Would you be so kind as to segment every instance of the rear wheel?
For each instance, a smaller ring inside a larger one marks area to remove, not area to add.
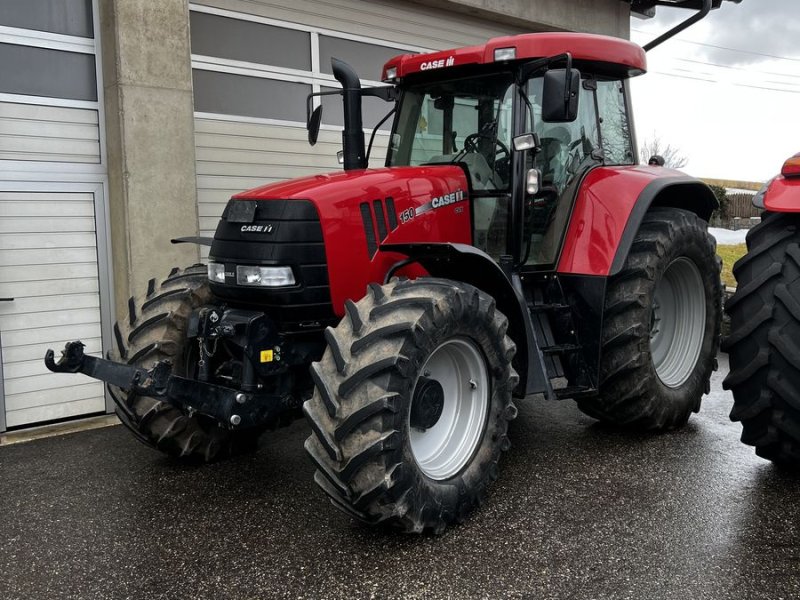
[[[182,270],[175,268],[166,279],[160,282],[150,280],[145,297],[129,299],[129,318],[114,325],[115,349],[109,354],[112,360],[149,369],[158,361],[170,360],[175,374],[189,376],[189,359],[192,349],[187,345],[186,330],[188,318],[193,310],[211,301],[205,265],[195,265]],[[109,390],[115,402],[117,414],[124,425],[142,442],[172,456],[210,461],[225,456],[255,449],[259,432],[255,430],[232,431],[219,427],[217,423],[200,415],[188,416],[165,401],[136,394],[109,385]]]
[[[608,281],[601,340],[600,397],[579,402],[579,409],[601,421],[642,430],[667,429],[682,426],[692,413],[699,411],[702,395],[710,390],[710,376],[714,367],[719,343],[721,308],[720,271],[714,238],[707,233],[707,224],[691,212],[672,208],[654,208],[646,215],[621,272]]]
[[[723,349],[729,354],[730,372],[722,385],[733,392],[734,404],[730,419],[743,423],[741,442],[754,446],[757,455],[783,465],[800,466],[800,216],[792,214],[764,213],[762,223],[748,232],[747,241],[748,253],[734,265],[733,271],[737,281],[737,291],[725,307],[731,318],[731,334],[724,340]]]
[[[511,445],[506,434],[509,421],[517,415],[510,395],[519,378],[510,365],[516,348],[506,334],[507,322],[490,297],[470,285],[439,279],[421,279],[413,281],[395,281],[383,286],[372,284],[366,297],[356,304],[347,301],[347,315],[336,328],[326,330],[328,347],[321,361],[311,366],[317,391],[303,407],[313,431],[305,446],[317,469],[315,479],[336,506],[362,522],[388,524],[413,533],[429,529],[440,532],[450,523],[462,520],[481,502],[490,483],[496,478],[500,453]]]

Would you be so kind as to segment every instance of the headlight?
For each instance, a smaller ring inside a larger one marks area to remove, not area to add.
[[[218,263],[208,262],[208,279],[213,282],[225,283],[225,279],[224,264]]]
[[[254,286],[277,287],[294,285],[296,282],[291,267],[275,267],[253,266],[236,266],[236,272],[237,284],[245,286]]]

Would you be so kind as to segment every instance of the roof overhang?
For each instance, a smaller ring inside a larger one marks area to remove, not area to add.
[[[500,62],[495,60],[495,50],[514,48],[516,61],[554,56],[569,52],[577,63],[589,63],[601,66],[600,70],[626,77],[637,75],[645,72],[647,67],[645,51],[637,44],[618,38],[590,34],[554,33],[536,33],[494,38],[482,45],[416,55],[403,55],[391,59],[383,66],[382,79],[400,79],[417,74],[433,71],[446,71],[451,68],[469,65],[485,65]],[[386,77],[389,69],[394,69],[394,78]]]
[[[697,10],[701,10],[704,4],[703,0],[630,0],[632,12],[640,16],[649,17],[655,16],[656,7],[661,6]],[[719,8],[723,1],[729,1],[740,4],[741,0],[712,0],[712,8]]]

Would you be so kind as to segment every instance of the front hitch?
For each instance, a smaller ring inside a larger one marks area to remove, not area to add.
[[[54,360],[54,350],[47,350],[44,361],[48,369],[57,373],[82,373],[124,390],[145,396],[161,399],[177,408],[190,417],[198,413],[215,420],[222,426],[229,429],[239,429],[264,425],[272,418],[294,406],[294,399],[288,395],[245,392],[172,374],[172,364],[168,361],[159,361],[149,370],[84,354],[85,345],[79,341],[67,343],[58,362]],[[122,401],[116,394],[111,394],[116,403]],[[120,407],[127,411],[129,407]]]
[[[45,364],[49,370],[58,373],[82,373],[122,389],[134,391],[139,394],[156,397],[164,396],[165,388],[171,372],[171,366],[169,362],[163,361],[156,364],[150,371],[129,365],[117,363],[84,354],[84,345],[81,341],[67,342],[58,363],[54,362],[54,351],[50,349],[45,353]]]

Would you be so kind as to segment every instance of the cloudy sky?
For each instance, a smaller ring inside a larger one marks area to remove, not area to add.
[[[662,141],[678,148],[690,160],[684,170],[694,176],[753,181],[764,181],[775,175],[788,157],[800,151],[800,0],[743,0],[741,4],[726,2],[704,20],[648,53],[649,73],[632,81],[634,109],[639,142],[658,136]],[[683,10],[659,8],[656,18],[647,20],[631,19],[631,40],[641,44],[648,42],[691,13]]]

